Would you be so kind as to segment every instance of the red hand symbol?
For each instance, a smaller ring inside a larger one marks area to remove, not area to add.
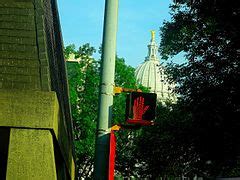
[[[142,117],[144,113],[148,110],[149,106],[145,106],[144,108],[144,98],[140,96],[141,97],[139,97],[134,100],[133,113],[133,119],[136,120],[142,120]]]

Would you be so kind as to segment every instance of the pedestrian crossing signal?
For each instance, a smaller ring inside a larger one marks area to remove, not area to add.
[[[154,93],[150,93],[134,92],[130,92],[132,93],[128,94],[126,104],[126,119],[127,123],[135,124],[150,125],[153,121],[155,119],[156,111],[156,101],[157,95]]]

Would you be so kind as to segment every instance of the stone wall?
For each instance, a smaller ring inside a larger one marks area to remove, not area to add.
[[[74,179],[74,167],[72,137],[72,125],[68,95],[68,90],[66,74],[65,63],[63,56],[63,50],[61,32],[56,2],[55,0],[0,0],[0,138],[0,142],[4,144],[0,149],[0,179]]]

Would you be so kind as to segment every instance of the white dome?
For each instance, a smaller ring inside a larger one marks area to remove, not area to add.
[[[139,83],[146,87],[149,87],[151,92],[153,92],[157,94],[158,101],[159,100],[163,102],[167,100],[175,101],[176,97],[172,92],[173,87],[174,89],[174,85],[168,83],[166,74],[164,72],[164,68],[160,63],[157,57],[157,48],[158,48],[154,40],[154,37],[152,32],[152,38],[150,43],[148,46],[148,55],[146,58],[145,62],[141,64],[136,68],[135,72],[135,76],[138,82]]]

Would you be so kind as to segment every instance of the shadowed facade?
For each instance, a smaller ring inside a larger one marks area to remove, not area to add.
[[[0,145],[0,179],[74,179],[74,166],[72,136],[72,123],[68,95],[68,91],[61,33],[56,1],[54,0],[0,0]]]

